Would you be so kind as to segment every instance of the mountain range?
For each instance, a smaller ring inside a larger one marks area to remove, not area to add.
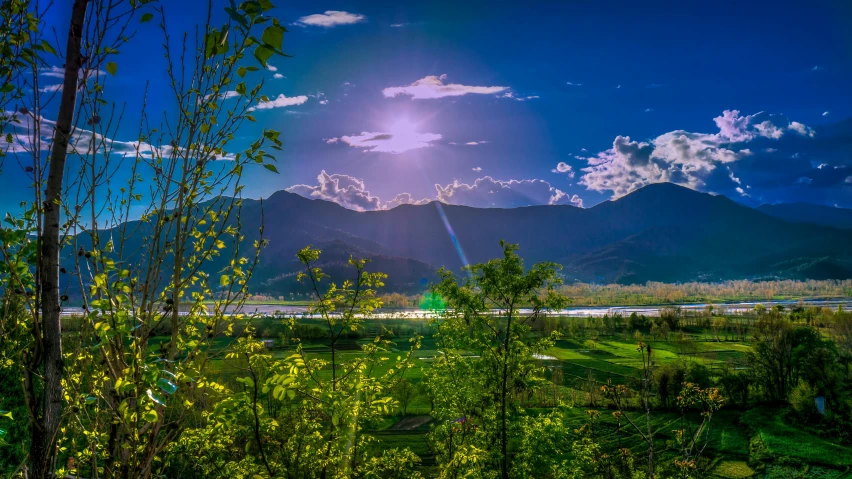
[[[650,185],[621,198],[584,209],[566,205],[525,207],[512,209],[474,208],[433,202],[425,205],[403,205],[390,210],[355,212],[328,201],[308,199],[282,190],[264,200],[265,238],[270,240],[255,278],[257,288],[276,294],[294,289],[295,251],[309,243],[323,250],[324,263],[337,270],[349,255],[373,257],[372,268],[389,274],[388,288],[401,291],[418,290],[433,279],[439,266],[457,270],[465,263],[483,262],[500,255],[499,239],[518,244],[527,264],[546,260],[561,263],[566,281],[634,283],[773,278],[811,279],[852,278],[852,225],[849,221],[851,210],[812,206],[822,214],[800,214],[802,205],[751,208],[722,196],[715,196],[668,183]],[[243,207],[243,231],[256,231],[260,221],[260,203],[252,203]]]
[[[252,280],[252,292],[280,295],[307,289],[295,281],[301,267],[294,254],[308,244],[323,251],[319,265],[339,282],[352,276],[345,262],[349,256],[372,258],[368,269],[388,273],[385,291],[423,292],[441,266],[457,271],[466,263],[484,262],[501,254],[499,239],[518,244],[527,265],[546,260],[559,263],[566,281],[633,284],[651,282],[719,281],[733,279],[839,279],[852,278],[852,210],[795,204],[748,207],[725,197],[706,194],[669,183],[649,185],[623,197],[585,209],[567,205],[537,206],[508,209],[463,207],[433,202],[423,205],[402,205],[389,210],[358,212],[344,208],[335,203],[279,191],[263,201],[244,201],[239,224],[247,242],[258,238],[261,223],[268,242]]]

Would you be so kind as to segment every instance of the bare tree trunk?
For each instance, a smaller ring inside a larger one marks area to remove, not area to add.
[[[37,479],[53,477],[56,455],[56,441],[61,419],[63,396],[61,383],[63,374],[60,311],[59,258],[61,245],[60,230],[60,202],[63,186],[63,178],[76,101],[79,73],[82,64],[81,57],[82,34],[88,0],[74,0],[66,50],[66,61],[62,97],[55,129],[43,207],[44,217],[39,257],[41,309],[43,337],[35,339],[41,343],[41,354],[35,356],[38,361],[32,370],[44,365],[44,389],[40,414],[36,416],[31,428],[30,460],[32,465],[31,477]]]

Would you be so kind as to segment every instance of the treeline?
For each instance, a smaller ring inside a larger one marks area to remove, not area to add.
[[[716,283],[696,282],[678,284],[651,282],[641,285],[598,284],[580,283],[564,284],[559,287],[559,292],[567,298],[570,306],[632,306],[692,303],[719,303],[745,301],[766,301],[786,299],[829,298],[852,298],[852,280],[785,280],[759,281],[739,280]],[[406,295],[399,293],[388,293],[381,296],[387,308],[417,308],[425,301],[426,295]]]

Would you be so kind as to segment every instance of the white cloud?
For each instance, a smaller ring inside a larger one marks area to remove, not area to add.
[[[348,175],[336,174],[329,175],[323,169],[317,178],[318,186],[299,184],[285,190],[306,197],[320,199],[337,203],[344,207],[358,211],[372,210],[379,209],[380,204],[379,198],[371,195],[365,188],[363,180]]]
[[[324,99],[319,101],[319,104],[324,105],[326,105],[330,102],[326,99]]]
[[[281,94],[274,99],[267,101],[261,101],[255,106],[250,108],[249,111],[260,109],[260,110],[267,109],[279,108],[303,104],[308,101],[308,97],[304,95],[300,95],[295,97],[287,97],[283,94]]]
[[[643,111],[646,113],[649,113],[655,111],[651,108],[647,108]]]
[[[509,87],[501,86],[470,86],[459,84],[445,84],[446,74],[438,76],[428,76],[418,80],[407,86],[384,88],[382,92],[384,96],[389,98],[401,95],[407,95],[412,97],[412,99],[434,99],[452,96],[460,96],[468,94],[495,94],[508,90]]]
[[[818,65],[814,65],[811,69],[811,71],[820,71],[824,68],[822,66]]]
[[[822,113],[822,116],[827,116],[831,113],[828,111],[826,111]]]
[[[852,184],[852,176],[848,176],[845,180],[845,183],[848,184]]]
[[[45,93],[50,93],[60,91],[64,90],[63,89],[63,84],[55,84],[53,85],[48,85],[42,88],[39,88],[39,91]]]
[[[138,141],[121,141],[106,137],[96,132],[76,127],[72,132],[68,145],[68,153],[73,154],[107,154],[119,156],[137,156],[147,158],[157,157],[168,158],[183,152],[183,149],[170,145],[155,145],[150,143]],[[19,114],[15,112],[4,112],[7,116],[16,118],[8,126],[13,139],[11,143],[2,142],[7,152],[24,152],[31,151],[34,147],[32,138],[33,118],[31,114]],[[53,129],[56,123],[41,116],[41,136],[39,146],[42,151],[49,149],[53,139]],[[208,159],[217,160],[233,160],[234,156],[230,154],[218,154],[208,151]]]
[[[53,78],[64,79],[65,70],[64,67],[53,66],[39,69],[39,75],[41,76]],[[102,75],[106,75],[106,72],[102,70],[85,68],[81,68],[79,71],[78,76],[86,81],[93,77],[97,77]]]
[[[551,171],[554,173],[567,173],[569,178],[574,178],[575,172],[572,167],[572,166],[564,162],[559,162],[555,168]]]
[[[480,167],[474,167],[473,166],[472,171],[477,172],[481,172],[482,170],[482,168]]]
[[[365,15],[351,13],[343,11],[328,10],[322,14],[315,14],[301,17],[296,24],[303,26],[314,26],[326,28],[336,27],[334,26],[353,24],[365,21],[366,19]]]
[[[616,89],[620,89],[621,88],[621,84],[620,84],[616,86]]]
[[[488,141],[486,140],[481,140],[479,141],[470,141],[465,143],[464,145],[471,146],[476,146],[488,143]]]
[[[390,27],[397,28],[403,27],[409,25],[409,23],[393,23],[395,24],[390,24]]]
[[[537,179],[525,180],[512,180],[506,181],[496,180],[489,176],[476,179],[473,184],[461,183],[457,180],[446,186],[436,185],[437,199],[445,204],[463,205],[477,207],[488,207],[507,208],[538,205],[572,204],[579,207],[583,207],[583,200],[577,195],[570,195],[552,186],[546,181]]]
[[[398,194],[395,198],[389,201],[382,205],[382,209],[391,209],[398,206],[405,204],[416,205],[423,205],[429,203],[431,200],[427,198],[424,198],[420,200],[415,200],[412,195],[406,192]]]
[[[363,132],[358,135],[343,136],[339,139],[350,146],[358,148],[362,148],[366,151],[392,153],[396,154],[415,149],[423,148],[432,146],[432,143],[441,139],[441,135],[434,133],[419,133],[412,131],[402,131],[397,133],[373,132]]]
[[[275,73],[273,76],[274,79],[282,79],[286,78],[285,76],[279,73]]]
[[[325,200],[334,202],[346,208],[358,211],[369,211],[383,209],[389,209],[403,204],[422,205],[431,201],[426,198],[419,200],[415,200],[410,193],[401,193],[391,200],[383,204],[378,197],[371,195],[362,179],[342,174],[328,174],[324,169],[317,177],[317,185],[296,184],[285,190],[308,198]]]
[[[579,87],[583,85],[582,83],[574,83],[569,81],[565,83],[570,86],[575,86]]]
[[[540,98],[540,96],[536,95],[525,96],[521,97],[522,96],[516,96],[514,92],[508,91],[499,97],[501,98],[506,98],[513,99],[517,101],[521,101],[521,102]]]
[[[763,113],[741,116],[738,110],[726,111],[714,120],[720,132],[712,134],[687,132],[682,130],[671,131],[647,142],[632,141],[629,137],[617,136],[613,143],[613,147],[588,159],[589,166],[582,169],[584,173],[580,182],[591,190],[600,192],[611,191],[614,197],[619,197],[648,184],[664,182],[673,182],[697,189],[704,187],[706,178],[720,165],[727,165],[753,154],[751,150],[739,145],[761,138],[776,140],[790,132],[813,138],[814,131],[799,122],[790,122],[783,116]],[[739,180],[730,172],[731,181]]]
[[[334,137],[333,138],[323,139],[327,144],[334,144],[339,142],[340,140],[340,138]]]

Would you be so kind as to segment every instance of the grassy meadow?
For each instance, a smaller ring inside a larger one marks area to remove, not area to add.
[[[521,398],[528,414],[544,412],[561,404],[571,430],[578,429],[588,422],[588,409],[601,412],[595,435],[603,446],[626,447],[641,457],[647,446],[628,428],[617,429],[612,413],[614,407],[600,395],[600,387],[610,382],[635,387],[642,374],[642,358],[636,347],[639,340],[653,347],[653,368],[658,369],[668,366],[701,366],[711,373],[725,369],[746,369],[746,354],[753,348],[749,335],[722,332],[717,328],[688,324],[675,333],[663,335],[648,329],[606,331],[605,327],[590,329],[591,321],[581,318],[561,318],[554,328],[566,332],[536,360],[544,370],[548,383]],[[795,423],[784,408],[760,407],[746,410],[730,403],[714,415],[707,446],[712,458],[710,469],[716,478],[786,477],[852,478],[852,448],[821,438],[820,433]],[[414,367],[404,374],[415,390],[404,417],[398,410],[370,428],[379,448],[408,447],[421,458],[423,472],[433,472],[434,458],[428,441],[430,405],[426,395],[417,387],[439,353],[429,320],[402,318],[398,319],[370,319],[338,344],[340,359],[353,359],[363,354],[361,346],[380,333],[391,340],[390,348],[381,354],[390,360],[379,367],[390,368],[395,358],[408,353],[413,335],[422,335],[422,347],[414,352]],[[294,354],[295,346],[280,318],[254,319],[253,327],[260,338],[271,340],[269,353],[277,359]],[[670,409],[653,412],[652,423],[655,443],[666,446],[659,454],[664,458],[675,456],[673,432],[681,416]],[[313,330],[317,337],[301,340],[308,358],[330,359],[330,349],[312,320],[300,320],[301,337],[310,337]],[[227,385],[236,390],[244,386],[231,378],[238,364],[223,358],[233,338],[219,337],[213,347],[222,353],[215,356],[214,368]],[[748,323],[749,317],[727,317],[727,324]],[[582,325],[572,337],[571,321]],[[645,421],[640,412],[632,412],[635,420]],[[545,325],[537,334],[544,334],[549,327]],[[331,375],[325,369],[320,375]]]

